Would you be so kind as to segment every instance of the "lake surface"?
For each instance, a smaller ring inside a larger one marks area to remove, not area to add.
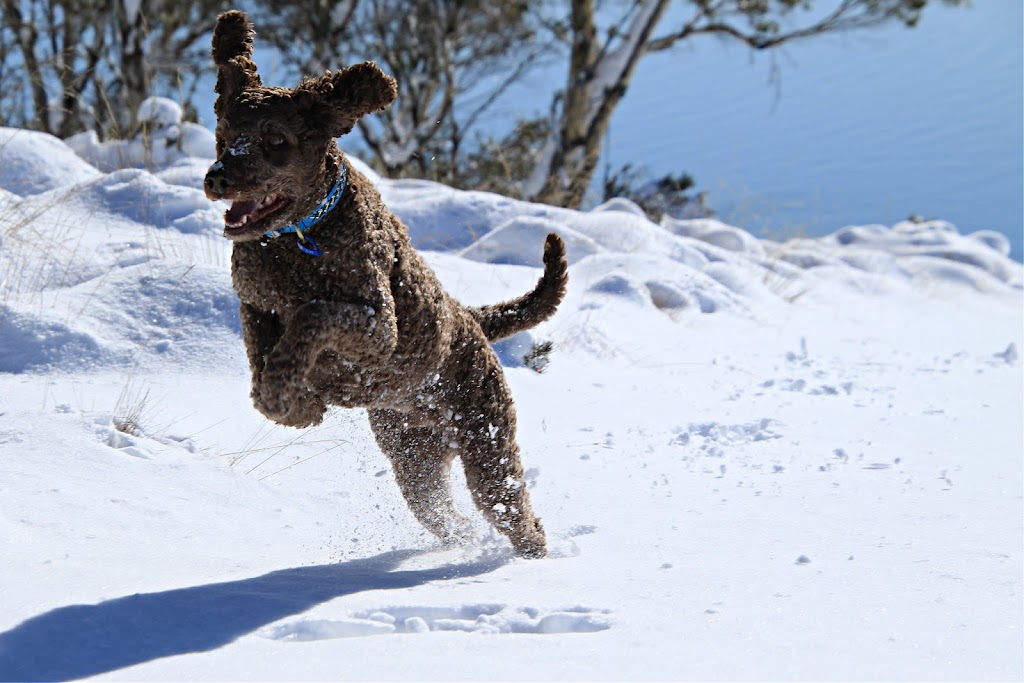
[[[606,157],[615,166],[634,161],[656,174],[689,172],[709,195],[709,204],[726,221],[770,237],[829,233],[847,224],[894,223],[914,213],[949,220],[963,232],[993,229],[1010,237],[1013,257],[1021,261],[1024,240],[1024,4],[1019,0],[976,0],[971,8],[928,7],[919,26],[911,30],[898,27],[816,38],[773,54],[753,53],[740,45],[704,37],[642,62],[632,87],[614,117]],[[778,84],[769,83],[774,58],[778,73]]]

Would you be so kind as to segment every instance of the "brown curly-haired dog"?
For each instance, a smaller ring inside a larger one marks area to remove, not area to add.
[[[453,506],[449,480],[452,458],[459,455],[476,505],[523,557],[541,557],[547,552],[544,530],[531,508],[515,438],[515,411],[499,362],[487,343],[531,327],[552,315],[566,292],[567,272],[564,243],[556,234],[548,235],[544,253],[545,272],[533,291],[515,300],[481,308],[465,308],[446,293],[431,270],[411,246],[406,227],[385,206],[369,180],[346,162],[334,139],[352,130],[361,116],[387,108],[396,97],[396,83],[370,61],[302,82],[295,88],[263,87],[251,57],[255,30],[245,13],[233,11],[220,15],[213,39],[213,58],[217,68],[217,159],[204,180],[209,198],[233,200],[225,216],[225,236],[233,241],[232,276],[241,304],[241,324],[252,372],[252,397],[257,410],[280,424],[299,427],[321,423],[327,406],[366,407],[375,439],[392,463],[398,483],[414,515],[431,532],[448,542],[463,538],[468,528]],[[296,236],[280,235],[297,226]]]

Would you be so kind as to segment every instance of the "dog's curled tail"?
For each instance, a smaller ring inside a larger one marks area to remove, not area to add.
[[[544,272],[533,290],[516,299],[493,305],[471,308],[470,311],[480,325],[489,341],[496,341],[513,335],[536,325],[552,316],[565,295],[568,281],[568,266],[564,241],[556,233],[550,233],[546,238],[543,258]]]

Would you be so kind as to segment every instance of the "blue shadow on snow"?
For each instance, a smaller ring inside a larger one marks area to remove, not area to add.
[[[30,619],[0,635],[0,681],[45,681],[79,679],[170,656],[214,650],[279,619],[302,612],[329,600],[363,591],[408,588],[434,581],[479,575],[493,571],[508,560],[501,556],[468,563],[415,570],[393,571],[403,561],[423,552],[412,550],[402,550],[344,563],[286,569],[247,579],[116,598],[93,605],[75,605],[58,608]]]

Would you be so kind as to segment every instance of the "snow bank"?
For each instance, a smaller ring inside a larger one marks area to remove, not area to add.
[[[908,291],[934,296],[950,296],[967,289],[995,293],[1020,292],[1024,281],[1021,264],[1009,259],[1007,241],[991,231],[963,237],[948,222],[902,223],[890,228],[879,226],[848,227],[821,238],[797,239],[782,243],[760,239],[740,229],[712,219],[678,220],[666,217],[659,226],[650,222],[632,202],[617,199],[588,212],[561,212],[525,205],[526,214],[502,220],[499,211],[485,212],[481,225],[498,222],[490,231],[456,253],[463,257],[487,263],[540,266],[542,236],[554,230],[565,238],[572,270],[573,303],[585,310],[601,307],[600,300],[610,297],[680,321],[691,315],[728,311],[759,320],[774,314],[774,306],[801,301],[833,306],[845,298]],[[463,220],[458,212],[446,212],[441,204],[428,233],[418,233],[428,243],[446,219]]]
[[[60,188],[65,188],[97,178],[101,173],[78,156],[67,144],[55,137],[44,133],[20,129],[0,128],[0,184],[0,188],[15,195],[32,195]]]
[[[980,288],[980,271],[1014,287],[1021,287],[1020,265],[1009,259],[1010,245],[1004,235],[990,231],[981,231],[964,236],[951,223],[935,220],[923,222],[900,222],[890,229],[883,226],[854,226],[843,228],[825,239],[826,243],[846,247],[854,254],[867,250],[884,252],[898,258],[917,274],[944,279],[959,279]],[[971,267],[962,269],[955,264]]]
[[[20,373],[31,370],[46,370],[60,367],[82,369],[97,368],[100,363],[115,360],[103,350],[101,343],[90,333],[81,329],[74,329],[49,315],[18,312],[0,304],[0,373]]]
[[[452,251],[465,249],[506,221],[521,218],[551,219],[561,222],[573,212],[549,206],[532,204],[486,192],[457,190],[434,182],[423,180],[381,180],[379,186],[387,206],[404,219],[416,248],[443,251]]]
[[[164,167],[180,159],[192,157],[211,159],[215,156],[215,137],[209,130],[197,124],[183,121],[183,109],[175,102],[163,97],[149,97],[140,104],[136,118],[143,129],[129,140],[100,141],[94,131],[87,131],[68,138],[67,143],[78,155],[100,170],[107,171],[132,167],[155,169]]]
[[[0,372],[20,372],[53,369],[73,370],[128,365],[147,359],[189,366],[226,339],[219,331],[238,341],[237,303],[227,272],[229,247],[220,235],[224,207],[207,200],[196,181],[210,161],[182,157],[170,162],[156,174],[141,168],[126,168],[103,173],[78,157],[67,144],[45,134],[0,129],[7,143],[0,151],[0,169],[18,169],[2,177],[12,191],[0,198],[6,202],[0,226]],[[166,123],[173,112],[157,108],[152,112],[157,122]]]
[[[587,256],[605,251],[599,244],[589,237],[555,220],[534,216],[521,216],[504,222],[458,253],[464,258],[485,263],[509,265],[540,266],[542,253],[538,246],[543,244],[547,234],[557,232],[566,243],[567,259],[572,264]]]

